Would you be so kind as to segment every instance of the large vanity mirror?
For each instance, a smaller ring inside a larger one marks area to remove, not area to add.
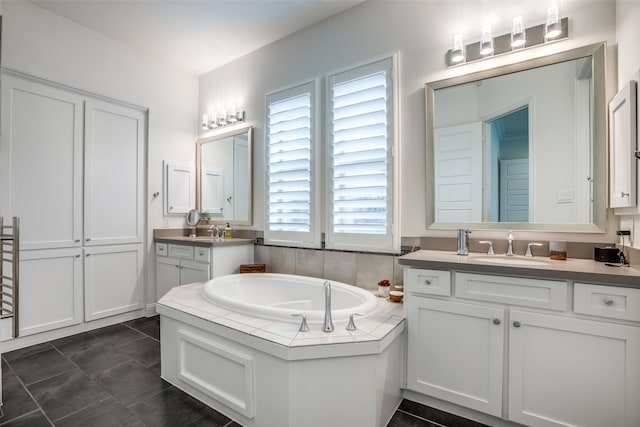
[[[252,159],[253,127],[248,125],[244,127],[198,140],[196,146],[196,204],[203,217],[214,222],[228,222],[232,225],[252,225]]]
[[[466,227],[477,229],[517,229],[572,232],[604,232],[606,218],[606,118],[604,44],[597,44],[519,63],[426,84],[427,138],[427,227],[431,229],[452,229]]]

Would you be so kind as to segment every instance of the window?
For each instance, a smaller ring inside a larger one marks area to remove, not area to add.
[[[327,137],[328,141],[327,166],[327,199],[328,203],[326,244],[327,248],[378,251],[398,250],[399,246],[395,210],[397,190],[394,186],[394,172],[397,168],[394,162],[395,131],[393,62],[391,58],[328,77],[328,100]]]
[[[265,241],[274,244],[286,244],[309,247],[320,247],[320,242],[317,210],[319,193],[316,189],[320,181],[316,175],[319,171],[318,165],[320,156],[316,154],[315,98],[316,88],[315,81],[294,88],[276,93],[267,96],[266,139],[266,208]]]
[[[397,220],[398,188],[397,171],[395,117],[396,105],[393,72],[394,58],[384,60],[345,72],[328,76],[325,109],[326,124],[323,138],[325,155],[322,175],[320,166],[322,157],[315,124],[321,114],[316,107],[316,83],[313,82],[267,96],[266,139],[266,205],[265,244],[320,248],[323,230],[326,248],[375,252],[397,252],[400,245]],[[322,207],[320,203],[320,188],[324,199]]]

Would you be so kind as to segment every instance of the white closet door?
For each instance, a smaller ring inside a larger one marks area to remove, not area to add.
[[[144,201],[143,181],[144,161],[144,147],[146,123],[146,115],[143,111],[121,105],[94,100],[87,100],[85,111],[85,159],[84,208],[85,245],[135,243],[142,242],[143,237]]]
[[[84,268],[85,280],[85,321],[89,321],[144,308],[143,269],[144,256],[141,243],[132,245],[122,245],[95,247],[86,248]]]
[[[21,223],[21,250],[79,246],[82,235],[82,128],[83,100],[79,95],[39,82],[3,73],[2,80],[2,138],[0,142],[0,215],[6,217],[19,216]]]

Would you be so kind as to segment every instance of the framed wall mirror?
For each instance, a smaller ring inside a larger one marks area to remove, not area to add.
[[[213,222],[227,222],[233,225],[252,225],[252,162],[253,126],[245,126],[226,132],[198,140],[196,144],[196,205],[203,217]]]
[[[427,118],[427,229],[513,229],[572,232],[604,232],[606,220],[607,163],[606,154],[605,45],[601,43],[548,56],[449,79],[428,83],[425,90]]]

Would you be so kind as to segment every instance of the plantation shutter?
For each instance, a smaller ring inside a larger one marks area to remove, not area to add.
[[[265,230],[265,242],[275,244],[294,244],[313,247],[317,245],[315,203],[314,199],[316,182],[314,174],[316,170],[314,157],[315,131],[314,121],[315,107],[315,86],[313,82],[305,85],[267,96],[266,141],[266,194],[267,206]]]
[[[328,200],[330,204],[327,247],[344,249],[348,248],[387,251],[393,247],[394,167],[393,161],[394,131],[392,60],[390,59],[329,77],[329,119],[328,130],[330,143],[328,160],[329,182]]]

